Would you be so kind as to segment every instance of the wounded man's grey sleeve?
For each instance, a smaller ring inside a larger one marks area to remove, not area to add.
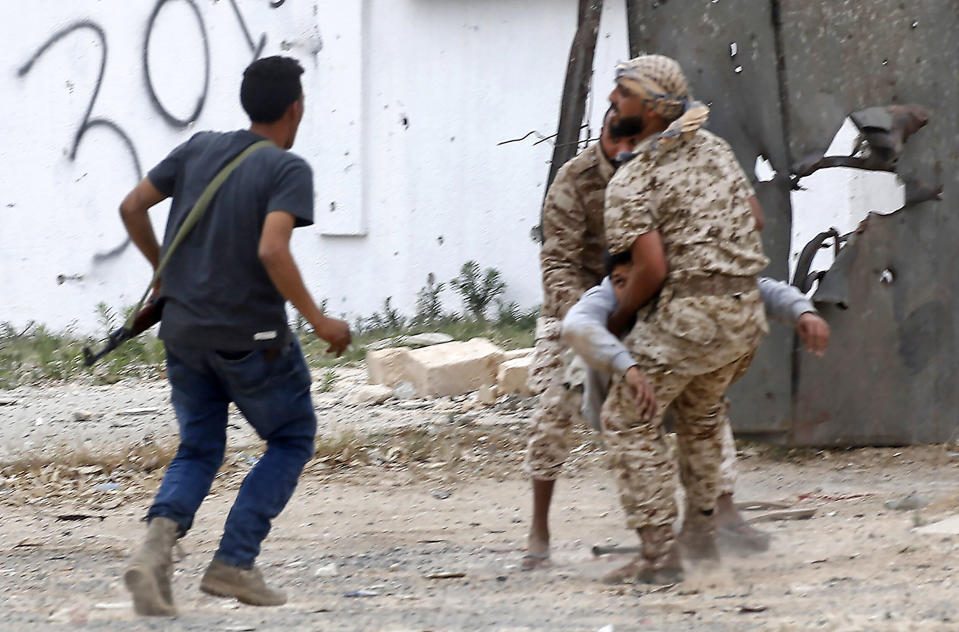
[[[808,312],[817,313],[813,303],[807,298],[795,287],[783,281],[777,281],[768,277],[759,277],[759,284],[760,293],[768,318],[794,329],[801,315]]]
[[[616,336],[609,332],[606,326],[608,317],[618,307],[611,283],[607,277],[601,284],[590,289],[568,311],[563,321],[562,330],[562,340],[593,369],[606,373],[622,375],[632,366],[636,364],[628,350]]]

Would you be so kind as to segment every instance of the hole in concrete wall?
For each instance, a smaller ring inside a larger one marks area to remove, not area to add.
[[[801,179],[802,190],[791,192],[792,217],[793,221],[789,265],[790,279],[794,275],[797,260],[804,246],[819,233],[834,226],[841,235],[853,232],[869,213],[888,214],[902,208],[905,203],[905,186],[895,173],[871,171],[846,167],[823,168]],[[846,118],[826,152],[825,156],[851,156],[861,150],[862,145],[858,129],[850,119]],[[833,249],[822,249],[813,262],[810,270],[826,270],[833,264]]]
[[[57,275],[56,280],[57,284],[61,285],[68,281],[78,282],[84,280],[84,275],[78,273],[69,275],[61,274]]]
[[[760,154],[756,159],[754,167],[754,174],[758,182],[766,182],[771,181],[776,177],[777,173],[765,155]]]

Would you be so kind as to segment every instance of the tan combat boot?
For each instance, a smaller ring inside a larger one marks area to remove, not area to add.
[[[682,562],[672,535],[672,527],[659,525],[640,528],[638,531],[642,544],[641,554],[637,556],[629,563],[606,574],[603,578],[603,582],[608,584],[637,583],[664,585],[682,582],[684,578]]]
[[[691,562],[709,565],[719,564],[720,556],[716,541],[716,522],[714,512],[706,513],[688,506],[684,523],[678,539],[683,557]]]
[[[233,566],[221,561],[214,559],[210,564],[205,572],[200,585],[200,590],[208,594],[221,597],[232,597],[245,604],[257,606],[277,606],[285,604],[287,600],[286,595],[281,591],[267,586],[260,571],[255,566],[249,569]]]
[[[173,569],[172,552],[179,533],[179,525],[173,520],[163,517],[155,517],[149,523],[146,540],[137,552],[131,558],[124,575],[124,583],[132,595],[135,613],[145,616],[173,616],[177,614],[172,598],[171,579]]]

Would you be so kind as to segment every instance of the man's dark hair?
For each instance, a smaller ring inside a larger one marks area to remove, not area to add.
[[[240,95],[241,104],[253,123],[273,123],[281,118],[289,106],[302,96],[302,89],[300,77],[304,71],[298,61],[292,58],[280,56],[273,56],[256,60],[245,69],[241,86]]]
[[[604,254],[604,268],[606,276],[610,276],[614,268],[620,265],[631,263],[631,250],[627,250],[614,254],[607,250]]]

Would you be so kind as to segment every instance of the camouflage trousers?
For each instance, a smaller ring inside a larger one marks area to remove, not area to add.
[[[737,451],[729,417],[727,413],[728,409],[728,401],[724,400],[720,434],[721,446],[721,458],[718,489],[718,495],[733,495],[737,476],[736,467]],[[685,461],[685,455],[680,458]],[[681,468],[688,467],[681,464]]]
[[[736,467],[737,451],[734,437],[729,417],[725,414],[728,409],[728,401],[724,401],[724,410],[720,423],[721,459],[717,491],[719,496],[734,494],[737,477],[737,471]],[[673,529],[678,533],[684,519],[687,497],[680,475],[680,471],[689,471],[689,466],[686,462],[687,456],[684,452],[678,449],[676,434],[671,432],[666,435],[667,448],[670,453],[671,457],[678,466],[674,476],[674,483],[676,490],[674,497],[677,509],[677,518]]]
[[[638,418],[631,388],[621,379],[615,379],[603,409],[604,439],[608,449],[628,527],[636,529],[647,526],[671,528],[677,520],[677,473],[686,493],[686,506],[702,511],[713,511],[720,491],[731,490],[734,479],[721,484],[721,464],[725,459],[731,466],[735,461],[735,447],[726,413],[725,390],[742,373],[753,357],[750,352],[728,365],[701,375],[682,375],[662,368],[642,367],[657,397],[658,408],[653,420],[644,422]],[[669,447],[663,428],[663,417],[670,404],[673,409],[676,434],[676,456]],[[727,433],[726,448],[722,436]]]
[[[581,420],[582,393],[580,389],[568,384],[564,359],[566,347],[560,339],[561,320],[553,318],[540,318],[537,322],[535,349],[527,385],[533,393],[541,393],[538,407],[532,417],[532,429],[524,462],[524,471],[534,479],[553,480],[558,476],[569,454],[569,429]]]
[[[531,419],[532,428],[524,463],[524,470],[532,479],[553,480],[558,477],[569,454],[570,429],[581,420],[582,393],[577,386],[568,384],[569,373],[566,369],[564,359],[566,348],[560,338],[561,320],[542,318],[537,324],[536,348],[530,370],[529,387],[532,393],[541,393],[539,404]],[[736,478],[736,448],[727,412],[729,403],[723,400],[720,437],[722,441],[719,494],[733,494]],[[679,461],[679,471],[690,471],[690,466],[686,462],[687,452],[670,448],[670,457]],[[738,379],[749,365],[746,360],[732,379]],[[681,485],[673,484],[677,489],[677,498],[685,498]]]

